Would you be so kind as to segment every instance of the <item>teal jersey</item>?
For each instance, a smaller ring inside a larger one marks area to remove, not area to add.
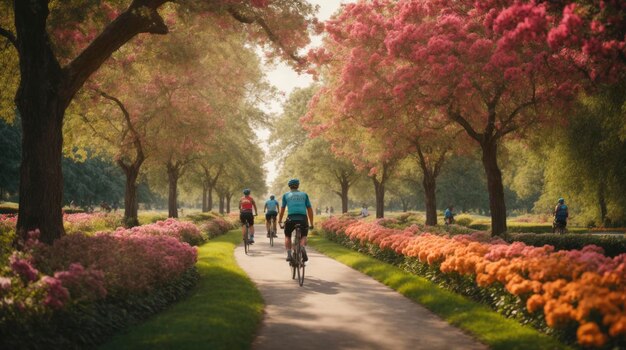
[[[277,212],[278,212],[279,203],[275,200],[267,200],[265,204],[266,208],[268,213]]]
[[[297,215],[306,217],[307,213],[307,208],[312,208],[308,195],[304,192],[296,190],[285,193],[282,198],[282,208],[288,208],[288,216]]]

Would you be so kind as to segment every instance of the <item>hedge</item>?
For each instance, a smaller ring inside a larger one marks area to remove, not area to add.
[[[571,250],[575,249],[579,250],[588,245],[595,245],[603,248],[606,256],[614,257],[626,252],[626,239],[622,236],[604,236],[587,234],[581,235],[568,235],[546,234],[511,234],[505,239],[509,242],[519,241],[531,246],[540,247],[546,245],[550,245],[554,246],[556,250]]]

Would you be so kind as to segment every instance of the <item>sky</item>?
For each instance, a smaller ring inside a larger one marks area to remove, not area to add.
[[[295,88],[300,88],[309,86],[313,81],[312,77],[307,74],[298,74],[286,64],[281,62],[275,65],[265,67],[266,76],[269,82],[277,88],[281,92],[281,96],[266,106],[260,106],[264,111],[274,114],[280,114],[282,111],[282,104]],[[277,163],[270,158],[269,147],[269,129],[258,129],[257,134],[262,143],[262,147],[266,154],[266,160],[265,167],[267,171],[267,176],[266,183],[270,185],[278,174]],[[319,5],[319,11],[317,16],[320,21],[325,21],[340,8],[340,4],[350,2],[346,0],[308,0],[311,4]],[[312,38],[313,46],[319,45],[322,40],[318,37]]]

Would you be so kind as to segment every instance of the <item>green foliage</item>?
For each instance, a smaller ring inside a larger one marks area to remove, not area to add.
[[[542,152],[546,159],[545,180],[545,187],[541,197],[534,207],[537,212],[551,211],[556,204],[556,198],[564,197],[570,208],[571,219],[584,226],[622,226],[626,221],[626,178],[626,139],[623,135],[623,131],[626,126],[626,90],[622,83],[609,87],[602,87],[596,95],[582,97],[569,119],[569,123],[566,128],[558,129],[549,136],[555,142],[546,144]]]
[[[470,215],[462,214],[460,215],[458,215],[454,218],[455,222],[457,225],[469,227],[470,225],[474,220]]]
[[[507,241],[511,242],[515,241],[519,241],[528,245],[540,247],[544,245],[550,245],[554,246],[556,250],[566,250],[581,249],[587,245],[595,245],[604,249],[605,255],[612,257],[626,253],[626,238],[622,235],[603,235],[581,234],[569,234],[565,235],[547,234],[512,234],[507,237]]]
[[[233,255],[234,248],[241,242],[241,231],[233,231],[199,247],[197,268],[200,275],[199,283],[188,298],[178,303],[142,324],[130,329],[127,333],[118,335],[105,345],[103,349],[137,348],[216,349],[249,349],[263,316],[263,300],[258,290],[237,264]]]
[[[101,343],[114,333],[133,325],[164,309],[171,304],[184,298],[197,282],[199,277],[198,272],[194,268],[189,270],[178,280],[156,289],[149,294],[133,295],[125,299],[108,298],[94,303],[83,303],[75,305],[69,308],[32,318],[27,315],[15,315],[15,319],[8,315],[0,315],[0,347],[9,349],[25,347],[31,349],[60,348],[71,349],[92,348],[96,345]]]
[[[80,206],[91,204],[97,206],[104,200],[110,204],[120,202],[124,194],[125,177],[120,169],[109,161],[101,158],[93,158],[89,157],[83,162],[75,161],[65,157],[62,162],[64,178],[64,198],[66,203],[73,201]]]

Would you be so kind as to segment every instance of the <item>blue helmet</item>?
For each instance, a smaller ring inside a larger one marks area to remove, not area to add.
[[[250,189],[247,188],[243,190],[243,194],[245,195],[249,195],[251,193]]]
[[[275,197],[272,193],[272,195],[270,195],[270,199],[273,200],[275,199]]]
[[[291,187],[295,187],[299,186],[300,182],[299,179],[295,178],[294,178],[290,180],[289,179],[288,185],[291,189]]]
[[[562,203],[560,204],[564,203],[564,198],[559,198],[558,201],[558,203]]]

